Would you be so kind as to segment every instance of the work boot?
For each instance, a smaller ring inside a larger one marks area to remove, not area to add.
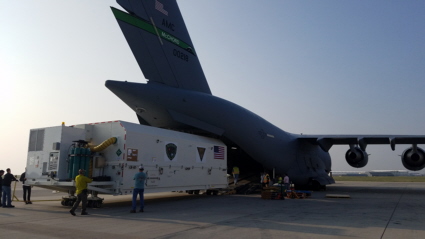
[[[82,214],[80,215],[90,215],[86,212],[84,211],[80,213]]]
[[[29,204],[32,204],[32,202],[30,201],[26,202]]]
[[[68,211],[74,216],[76,216],[75,212],[72,210]]]

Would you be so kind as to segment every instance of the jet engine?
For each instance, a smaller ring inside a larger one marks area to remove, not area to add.
[[[368,162],[368,155],[366,152],[362,150],[358,147],[352,147],[346,152],[345,156],[347,163],[351,166],[357,168],[361,168],[365,166]]]
[[[405,150],[401,155],[402,163],[406,169],[414,171],[422,170],[425,166],[425,154],[424,150],[420,148],[415,145],[413,145],[413,146]]]

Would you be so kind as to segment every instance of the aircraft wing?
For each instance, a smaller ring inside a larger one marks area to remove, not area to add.
[[[315,145],[319,145],[324,151],[328,152],[333,145],[358,145],[364,152],[368,144],[389,144],[394,152],[396,144],[410,144],[414,145],[421,144],[425,144],[425,135],[418,135],[414,136],[410,135],[298,135],[298,140],[305,141]]]

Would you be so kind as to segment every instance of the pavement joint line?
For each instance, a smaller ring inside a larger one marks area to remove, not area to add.
[[[179,231],[180,232],[175,232],[165,235],[158,237],[155,238],[167,238],[171,235],[175,235],[177,233],[188,232],[192,230],[201,229],[205,229],[216,226],[221,223],[224,222],[231,220],[237,220],[237,219],[249,217],[258,214],[260,214],[260,212],[258,213],[252,213],[247,215],[239,216],[231,218],[227,218],[223,220],[217,221],[213,223],[208,223],[205,225],[198,226],[194,226],[194,227]],[[273,210],[267,210],[270,211],[275,211]],[[263,213],[262,211],[261,213]]]
[[[405,186],[402,193],[399,198],[388,221],[387,222],[387,223],[380,238],[381,239],[382,239],[385,234],[386,230],[387,230],[388,226],[392,219],[398,206],[399,206],[399,204],[406,191],[407,187],[408,186]]]
[[[63,199],[52,199],[50,200],[31,200],[31,202],[37,202],[52,201],[60,201]],[[25,203],[25,201],[11,201],[14,202]]]

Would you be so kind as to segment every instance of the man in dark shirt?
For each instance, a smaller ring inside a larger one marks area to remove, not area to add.
[[[30,201],[31,195],[31,186],[27,184],[26,172],[23,172],[20,177],[19,181],[23,182],[22,183],[23,189],[23,199],[25,202],[25,204],[32,204],[31,199]]]
[[[4,173],[4,170],[0,170],[0,186],[2,186],[2,182],[3,178],[2,177]],[[0,190],[0,208],[2,205],[2,187]]]
[[[11,182],[14,181],[18,181],[11,173],[11,171],[9,167],[6,171],[7,172],[4,176],[3,180],[2,181],[2,191],[3,189],[2,201],[3,205],[2,206],[3,208],[10,207],[12,208],[16,206],[11,205]]]

